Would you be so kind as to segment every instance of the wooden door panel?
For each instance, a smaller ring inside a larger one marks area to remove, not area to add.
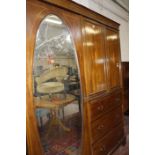
[[[94,45],[95,49],[94,47],[95,55],[95,71],[96,89],[97,92],[101,90],[105,90],[106,88],[106,75],[105,68],[106,70],[105,65],[105,59],[106,59],[105,57],[104,42],[103,32],[101,28],[100,27],[96,27],[96,33],[97,33],[94,38]]]
[[[90,94],[105,90],[107,89],[106,80],[106,75],[105,62],[106,56],[104,46],[104,35],[102,26],[98,25],[99,24],[92,23],[88,21],[84,21],[83,23],[84,35],[83,46],[84,44],[84,58],[85,56],[84,63],[85,78],[86,84],[86,90],[88,94]]]
[[[118,32],[113,31],[109,29],[107,29],[106,32],[106,46],[108,62],[108,76],[109,88],[111,89],[117,87],[121,86],[120,85],[120,54],[119,43],[119,39]]]
[[[82,46],[80,41],[79,43],[80,37],[81,37],[79,32],[80,30],[79,18],[75,15],[75,20],[70,14],[70,21],[66,21],[69,16],[66,17],[67,13],[63,10],[52,7],[50,9],[45,5],[41,6],[40,3],[42,2],[37,2],[36,4],[32,2],[28,2],[27,5],[27,59],[27,121],[27,134],[28,150],[30,155],[43,155],[47,149],[54,152],[55,151],[52,146],[54,146],[54,144],[49,145],[45,145],[49,148],[45,148],[43,144],[47,143],[51,137],[52,141],[56,140],[54,134],[57,133],[57,135],[62,132],[52,132],[55,129],[53,124],[50,122],[56,122],[57,128],[58,126],[63,133],[67,132],[66,131],[66,129],[63,123],[58,120],[54,120],[54,117],[53,112],[50,113],[49,121],[45,122],[46,121],[48,116],[43,115],[46,117],[39,117],[41,118],[38,122],[38,120],[35,114],[39,111],[35,111],[39,109],[41,111],[45,110],[43,108],[48,109],[49,110],[46,106],[40,109],[41,107],[34,105],[35,99],[33,101],[33,94],[35,94],[33,91],[33,87],[32,83],[33,83],[32,73],[34,73],[32,70],[34,61],[33,59],[36,51],[34,45],[35,47],[36,34],[38,31],[39,26],[40,28],[40,24],[49,14],[56,15],[57,15],[57,18],[55,16],[55,19],[59,18],[59,22],[61,17],[62,19],[62,23],[64,20],[64,27],[62,24],[62,28],[66,27],[64,32],[67,32],[64,34],[70,34],[66,31],[68,30],[71,34],[70,33],[71,37],[73,34],[73,40],[69,40],[70,44],[68,45],[72,45],[71,41],[75,41],[76,39],[75,45],[75,49],[78,49],[78,54],[80,50],[81,52]],[[47,131],[47,135],[46,133],[43,138],[41,138],[43,132],[40,132],[43,126],[45,130],[44,134]],[[47,130],[46,129],[45,124],[42,126],[42,122],[43,118],[45,123],[47,123]],[[77,138],[80,134],[79,133],[82,132],[82,127],[80,131],[80,132],[77,132]],[[82,149],[79,141],[79,149],[79,153]],[[58,32],[58,24],[57,26],[57,34]],[[86,152],[89,148],[87,146]],[[69,28],[67,30],[67,28],[69,24]],[[54,30],[50,32],[56,32]],[[74,49],[71,46],[71,50]],[[82,115],[81,111],[79,114]],[[54,25],[53,23],[49,25]],[[47,34],[52,34],[48,32]],[[82,110],[80,109],[80,107],[78,111]],[[70,134],[68,130],[68,135]],[[60,134],[62,135],[58,137],[60,137],[64,134]],[[77,56],[80,58],[80,55]],[[42,33],[45,31],[41,31]],[[46,38],[50,37],[48,36],[49,37],[44,37]],[[75,154],[78,154],[78,150],[77,153]],[[75,68],[75,65],[73,64]],[[78,100],[81,101],[83,100]],[[82,121],[81,124],[82,126]],[[80,124],[79,122],[78,125]],[[69,137],[72,138],[74,137]],[[87,143],[88,145],[88,140]],[[66,43],[67,44],[67,40]],[[67,45],[66,46],[67,49]]]
[[[95,89],[94,84],[95,86],[94,82],[95,84],[95,79],[93,77],[95,68],[93,68],[94,66],[93,57],[94,59],[93,47],[92,49],[93,43],[93,36],[86,31],[86,27],[88,29],[90,29],[88,28],[92,26],[88,23],[85,23],[84,27],[85,33],[87,33],[87,36],[86,34],[84,39],[83,45],[85,49],[84,53],[83,53],[85,58],[87,58],[84,61],[84,70],[85,78],[86,78],[88,79],[84,81],[86,81],[86,91],[89,93],[93,93],[93,92]]]

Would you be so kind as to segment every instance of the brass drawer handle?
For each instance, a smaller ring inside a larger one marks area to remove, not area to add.
[[[101,105],[100,107],[99,105],[97,109],[100,111],[103,111],[104,107]]]
[[[106,149],[105,145],[104,145],[100,147],[100,152],[102,152],[106,150]]]
[[[104,125],[99,125],[97,129],[100,130],[104,128]]]

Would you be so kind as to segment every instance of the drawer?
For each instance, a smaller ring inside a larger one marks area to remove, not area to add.
[[[123,125],[121,124],[119,125],[109,132],[104,138],[93,145],[93,155],[107,155],[113,148],[119,144],[120,144],[120,142],[122,139],[124,135],[122,134],[124,134],[123,129]]]
[[[91,101],[89,105],[89,109],[90,119],[92,121],[96,119],[103,114],[111,110],[117,106],[121,104],[121,93],[119,92],[115,92],[117,93],[114,93],[110,95],[106,96],[101,99],[99,99],[95,101]]]
[[[100,118],[95,121],[91,123],[91,127],[92,143],[93,143],[102,137],[108,132],[111,130],[121,122],[122,122],[122,109],[120,105],[119,107],[118,107],[115,109],[111,111],[105,115],[101,116]]]

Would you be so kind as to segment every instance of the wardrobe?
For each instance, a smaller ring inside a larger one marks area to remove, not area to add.
[[[70,0],[27,0],[26,31],[26,79],[27,95],[26,108],[26,129],[27,153],[30,155],[103,155],[112,154],[116,148],[125,143],[125,136],[123,126],[122,97],[122,81],[121,62],[119,32],[119,24]]]

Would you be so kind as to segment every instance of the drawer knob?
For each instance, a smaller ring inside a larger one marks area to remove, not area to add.
[[[97,129],[100,130],[104,128],[104,125],[99,125]]]
[[[103,111],[104,107],[103,109],[103,106],[99,106],[97,109],[100,111]]]
[[[100,152],[102,152],[106,150],[105,144],[104,146],[100,147]]]

